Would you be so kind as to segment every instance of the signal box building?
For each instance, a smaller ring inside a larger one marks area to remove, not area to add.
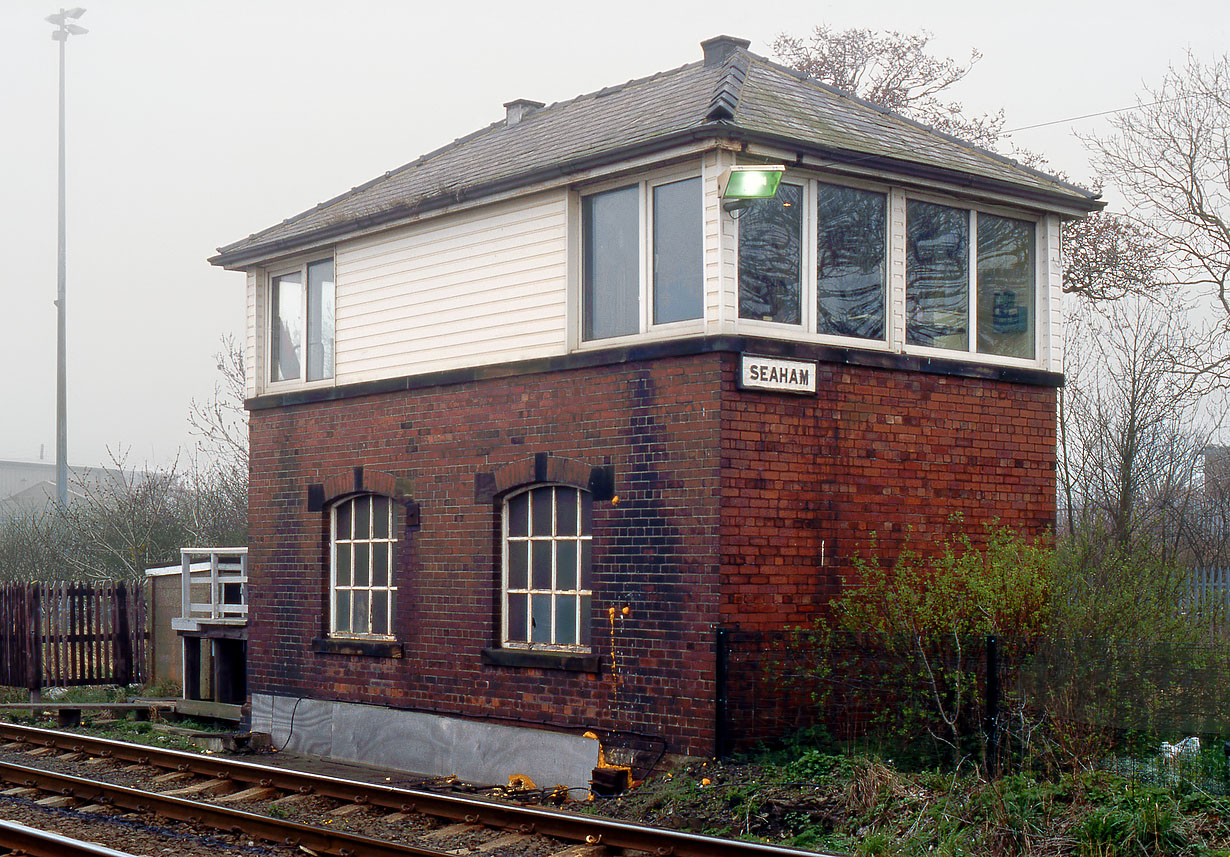
[[[747,52],[748,42],[724,36],[705,41],[701,61],[552,105],[512,100],[502,120],[218,252],[212,263],[246,273],[248,400],[251,445],[249,677],[254,726],[303,751],[495,780],[512,773],[578,786],[596,762],[596,744],[582,733],[639,735],[674,753],[709,755],[716,745],[716,629],[781,630],[805,624],[849,581],[856,553],[927,546],[953,513],[1043,534],[1055,520],[1056,389],[1061,385],[1059,223],[1101,208],[1091,193],[900,117]],[[733,167],[785,167],[773,198],[738,199]]]

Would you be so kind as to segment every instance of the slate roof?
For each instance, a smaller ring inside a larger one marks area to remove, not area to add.
[[[283,222],[222,248],[210,263],[237,267],[317,241],[336,239],[365,228],[677,145],[694,139],[721,138],[780,144],[827,158],[1021,195],[1048,206],[1091,211],[1103,206],[1093,193],[898,116],[749,52],[744,41],[720,37],[705,43],[707,52],[715,41],[726,55],[722,62],[698,62],[537,109],[511,126],[503,119]]]

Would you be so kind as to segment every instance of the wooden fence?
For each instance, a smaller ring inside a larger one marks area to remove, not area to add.
[[[0,586],[0,686],[32,688],[86,685],[123,685],[144,680],[147,672],[149,640],[149,617],[144,585],[109,582],[91,583],[59,582],[36,584],[9,584]]]

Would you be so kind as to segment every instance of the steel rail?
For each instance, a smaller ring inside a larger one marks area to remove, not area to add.
[[[373,857],[443,857],[447,852],[374,839],[370,837],[312,826],[220,806],[68,775],[0,762],[0,778],[10,782],[103,805],[129,810],[260,838],[268,842],[302,847],[337,855],[361,855]]]
[[[382,785],[154,747],[101,738],[0,722],[0,737],[197,774],[201,776],[244,782],[404,812],[413,812],[468,823],[579,842],[681,857],[842,857],[835,854],[760,843],[726,839],[557,810],[512,805],[479,798]]]
[[[6,849],[5,853],[16,853],[32,857],[137,857],[135,855],[96,844],[79,840],[9,821],[0,820],[0,848]]]

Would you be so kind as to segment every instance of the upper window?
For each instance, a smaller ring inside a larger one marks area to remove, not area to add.
[[[886,250],[887,194],[841,186],[818,184],[817,189],[817,333],[881,340],[886,339]]]
[[[269,381],[276,382],[299,380],[314,381],[332,378],[334,369],[334,323],[335,289],[333,259],[306,263],[295,270],[272,276],[270,284],[270,318],[269,339],[270,368]]]
[[[776,198],[754,201],[739,212],[739,316],[744,319],[803,326],[819,334],[885,341],[886,337],[887,197],[885,193],[815,182],[804,184],[781,183]],[[814,254],[814,297],[804,272]],[[803,308],[814,300],[815,322],[808,321]],[[802,237],[810,232],[816,236],[814,245]],[[809,219],[808,208],[815,216],[814,234]]]
[[[782,183],[775,198],[756,200],[742,210],[739,219],[739,317],[789,324],[799,324],[801,320],[802,246],[803,186]]]
[[[508,496],[503,507],[503,641],[505,646],[578,650],[590,647],[591,557],[592,504],[589,492],[570,487],[545,484]]]
[[[1032,222],[910,199],[907,205],[906,289],[906,341],[910,344],[1028,359],[1035,357],[1035,226]]]
[[[392,635],[396,590],[393,577],[396,540],[395,536],[393,502],[387,497],[363,493],[332,506],[331,629],[333,635],[348,637],[388,637]]]
[[[585,341],[641,333],[650,326],[703,318],[702,186],[699,177],[676,181],[638,184],[586,196],[582,200],[582,337]],[[643,254],[642,246],[648,246],[648,261]]]

